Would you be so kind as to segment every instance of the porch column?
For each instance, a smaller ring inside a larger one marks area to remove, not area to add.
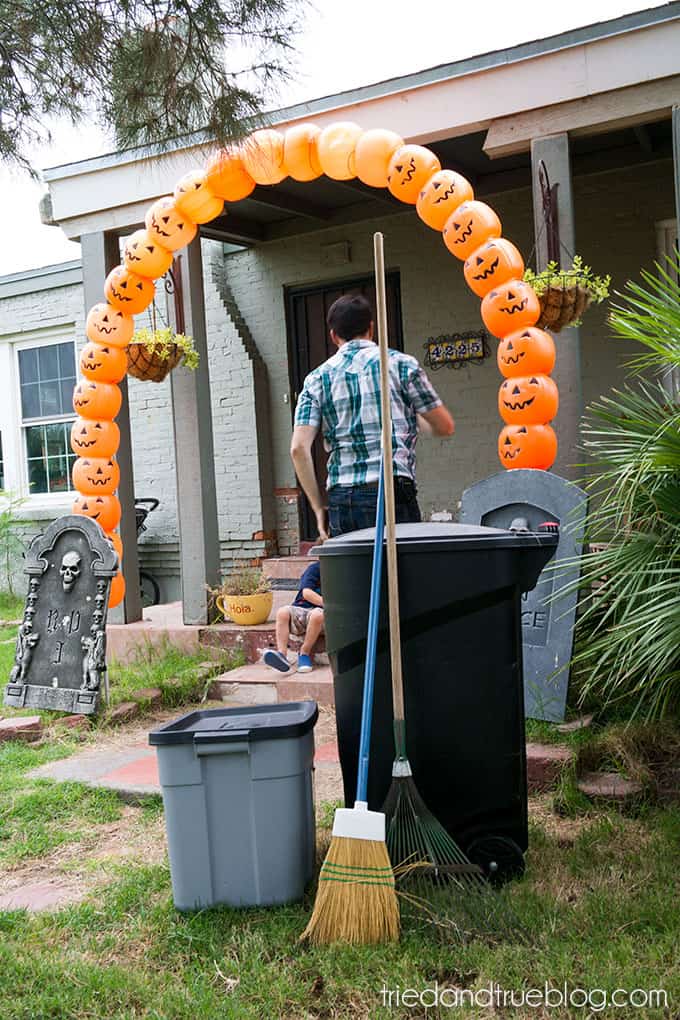
[[[673,158],[674,184],[675,204],[676,229],[680,237],[680,105],[674,105],[672,108],[672,136]]]
[[[551,186],[557,185],[557,223],[561,242],[568,251],[575,253],[575,234],[569,140],[567,133],[531,139],[532,182],[537,271],[543,270],[548,261],[547,231],[543,225],[542,194],[538,176],[540,163],[544,163]],[[575,479],[583,472],[575,465],[582,459],[577,448],[579,437],[579,423],[583,410],[579,328],[563,329],[555,338],[557,355],[553,377],[559,388],[560,405],[557,417],[553,424],[558,437],[559,449],[553,470],[564,478]],[[566,267],[570,261],[564,250],[560,246],[560,267]]]
[[[199,235],[179,256],[179,275],[184,313],[184,331],[192,337],[200,359],[197,369],[193,372],[180,365],[171,374],[172,407],[175,449],[177,496],[180,542],[180,562],[184,624],[204,624],[209,622],[209,602],[206,585],[215,586],[220,579],[220,556],[213,446],[213,434],[201,249],[201,240]]]
[[[108,616],[110,623],[128,623],[142,620],[142,611],[140,593],[136,521],[134,502],[134,482],[127,377],[119,383],[123,398],[120,412],[116,420],[120,430],[120,445],[117,455],[121,475],[118,493],[122,508],[122,516],[119,530],[124,550],[122,570],[126,586],[125,598],[118,606],[111,609]],[[103,285],[108,272],[120,262],[119,243],[117,234],[102,232],[81,235],[81,251],[84,295],[86,312],[94,304],[104,300]]]

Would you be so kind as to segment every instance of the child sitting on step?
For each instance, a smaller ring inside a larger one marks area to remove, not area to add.
[[[263,657],[265,663],[272,668],[284,673],[292,672],[292,667],[287,655],[289,634],[304,638],[297,660],[297,671],[301,673],[310,672],[313,668],[312,654],[314,646],[324,627],[323,598],[321,594],[320,566],[318,561],[313,561],[305,570],[300,581],[300,587],[292,604],[279,608],[276,615],[276,632],[277,650],[268,650]]]

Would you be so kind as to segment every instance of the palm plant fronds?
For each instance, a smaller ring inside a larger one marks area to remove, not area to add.
[[[680,405],[678,395],[660,381],[641,377],[641,372],[680,366],[680,261],[668,260],[666,267],[658,267],[658,276],[642,271],[643,285],[632,281],[626,286],[626,304],[618,305],[609,317],[617,337],[635,341],[641,350],[629,362],[637,379],[592,403],[582,427],[583,447],[588,455],[592,473],[586,484],[590,498],[587,540],[602,547],[581,557],[581,580],[560,589],[559,595],[580,587],[577,651],[572,661],[580,680],[579,703],[597,703],[601,708],[624,707],[628,719],[656,720],[680,708]]]

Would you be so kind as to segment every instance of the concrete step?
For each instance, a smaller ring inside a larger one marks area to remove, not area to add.
[[[319,666],[308,674],[280,674],[261,663],[247,665],[230,671],[215,678],[210,691],[211,697],[221,698],[224,703],[235,705],[255,705],[289,701],[314,700],[323,705],[334,705],[332,672],[328,666]]]
[[[574,757],[573,751],[563,745],[527,743],[526,748],[528,793],[535,793],[544,792],[555,786],[563,770],[572,764]]]

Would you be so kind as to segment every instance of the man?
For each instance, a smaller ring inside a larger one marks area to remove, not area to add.
[[[298,478],[315,514],[320,539],[372,526],[375,520],[380,464],[380,375],[379,350],[373,339],[374,327],[371,307],[361,295],[345,295],[335,301],[328,312],[327,321],[331,339],[339,351],[307,376],[297,404],[291,454]],[[390,349],[390,394],[393,424],[393,449],[397,522],[419,522],[421,518],[415,481],[415,449],[418,433],[447,437],[454,433],[454,422],[415,358]],[[329,454],[327,503],[321,494],[315,474],[311,448],[320,428]]]

